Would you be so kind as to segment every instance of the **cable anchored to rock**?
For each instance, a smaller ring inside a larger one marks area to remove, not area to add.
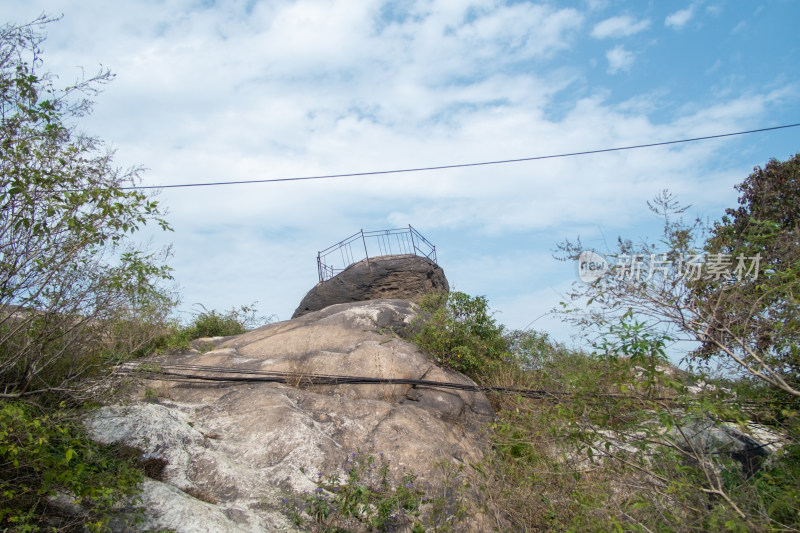
[[[405,378],[391,378],[300,373],[231,368],[201,365],[181,364],[159,365],[128,363],[118,368],[118,373],[139,375],[146,379],[180,382],[253,383],[276,383],[297,386],[380,385],[409,385],[415,388],[430,388],[456,390],[471,392],[496,393],[539,399],[573,399],[576,395],[570,392],[506,387],[488,387],[474,384]],[[676,398],[668,397],[650,397],[644,398],[628,394],[604,393],[595,395],[596,398],[624,398],[676,402]]]
[[[494,392],[517,395],[530,398],[561,397],[570,393],[541,390],[498,387],[483,387],[473,384],[404,378],[385,378],[358,376],[349,376],[254,370],[183,364],[161,365],[128,364],[120,366],[117,372],[127,374],[138,374],[147,379],[170,381],[205,381],[221,383],[275,383],[295,385],[314,385],[325,386],[348,385],[409,385],[413,387],[448,389],[475,392]]]

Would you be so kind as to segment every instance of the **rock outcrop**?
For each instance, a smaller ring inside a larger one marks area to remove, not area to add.
[[[409,324],[415,314],[411,303],[399,300],[374,301],[334,305],[297,319],[268,325],[225,341],[209,352],[154,357],[142,363],[165,372],[171,369],[195,375],[239,377],[256,373],[287,372],[297,377],[297,383],[169,381],[144,381],[134,385],[127,403],[99,408],[85,420],[93,437],[102,442],[124,442],[166,462],[159,481],[149,480],[144,484],[145,519],[135,530],[172,529],[178,532],[211,531],[289,531],[295,528],[281,511],[281,498],[290,493],[314,490],[317,473],[341,472],[343,462],[355,452],[379,453],[391,460],[390,476],[399,481],[404,472],[416,474],[420,485],[434,487],[446,482],[432,465],[438,460],[461,466],[481,459],[488,445],[484,432],[494,413],[482,392],[393,385],[369,384],[306,385],[303,374],[417,379],[472,384],[465,376],[440,368],[409,343],[383,331]],[[476,522],[466,528],[482,530]]]
[[[744,432],[733,424],[721,424],[709,419],[687,419],[682,424],[679,432],[677,428],[667,432],[688,455],[705,456],[728,456],[741,464],[742,474],[748,478],[756,473],[777,448],[773,445],[784,440],[782,436],[770,431],[765,427],[754,424],[748,424],[746,428],[750,434]]]
[[[414,255],[395,255],[372,258],[353,264],[329,280],[319,283],[308,292],[295,311],[292,318],[297,318],[307,313],[320,310],[334,304],[381,299],[400,299],[416,302],[425,294],[434,291],[449,291],[449,285],[442,269],[435,263],[427,258]]]

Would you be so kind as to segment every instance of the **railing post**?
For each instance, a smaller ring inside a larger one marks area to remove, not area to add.
[[[412,246],[412,251],[413,255],[417,255],[416,252],[416,245],[414,241],[414,238],[413,229],[409,223],[409,230]]]
[[[321,260],[321,252],[318,252],[318,273],[320,282],[324,282],[324,278]]]
[[[368,268],[370,268],[368,253],[367,247],[366,245],[364,233],[362,228],[361,230],[362,242],[364,246],[365,251],[365,255],[366,261]]]

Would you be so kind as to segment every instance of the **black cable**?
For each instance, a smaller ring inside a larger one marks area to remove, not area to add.
[[[125,373],[139,372],[145,379],[191,384],[206,381],[220,383],[290,383],[321,386],[365,384],[400,385],[411,385],[415,387],[452,389],[475,392],[512,394],[534,399],[554,398],[558,397],[568,399],[575,395],[565,392],[499,387],[484,387],[469,384],[400,378],[378,378],[332,375],[310,374],[252,370],[185,364],[159,365],[142,368],[135,364],[128,364],[119,368]],[[234,376],[189,374],[172,371],[173,370],[202,371],[219,374],[237,374]],[[775,441],[734,451],[739,453],[763,448],[781,441]],[[602,394],[597,397],[632,398],[637,398],[629,395]],[[674,398],[649,398],[648,400],[665,400],[674,401]],[[712,454],[731,453],[727,452],[708,452]]]
[[[587,155],[670,145],[742,135],[789,128],[798,127],[800,123],[736,132],[676,140],[628,146],[549,155],[483,162],[468,163],[403,169],[337,174],[253,180],[248,180],[162,185],[120,187],[121,190],[141,190],[236,185],[328,179],[336,178],[368,176],[391,174],[429,171],[504,164]],[[81,190],[64,190],[63,192],[77,192]]]
[[[224,383],[256,383],[261,382],[283,384],[297,382],[301,384],[323,386],[369,384],[396,385],[411,385],[415,387],[448,389],[475,392],[496,392],[510,394],[517,394],[530,398],[541,398],[549,396],[564,396],[570,393],[539,390],[487,387],[449,382],[443,382],[397,378],[379,378],[311,375],[293,374],[250,376],[214,376],[163,371],[145,373],[143,377],[156,380],[185,382],[208,381]]]
[[[200,365],[183,364],[159,365],[141,368],[134,364],[119,367],[125,373],[137,372],[147,379],[184,382],[197,381],[208,381],[222,383],[296,383],[322,386],[371,384],[394,385],[410,385],[415,387],[436,388],[477,392],[517,395],[528,398],[572,398],[575,394],[559,391],[550,391],[538,389],[524,389],[504,387],[486,387],[470,384],[401,378],[384,378],[314,374],[238,369]],[[638,399],[634,396],[611,393],[597,395],[597,399],[604,398],[625,398]],[[646,398],[651,401],[668,401],[675,402],[675,398]],[[187,372],[204,372],[207,374],[187,373]]]
[[[408,385],[431,388],[439,388],[479,392],[500,392],[534,398],[550,396],[568,396],[569,393],[540,390],[492,387],[482,387],[470,384],[401,378],[382,378],[298,373],[265,371],[183,364],[156,365],[152,368],[140,368],[136,365],[125,365],[119,368],[124,373],[138,372],[148,379],[171,381],[206,381],[236,383],[249,383],[262,382],[283,384],[297,382],[312,385],[348,385],[363,384]],[[179,370],[211,373],[212,375],[195,374],[179,372]]]
[[[445,388],[477,392],[494,392],[520,395],[525,397],[538,398],[547,396],[556,397],[575,397],[569,392],[499,387],[482,387],[475,385],[404,378],[382,378],[269,371],[176,363],[165,365],[146,365],[142,368],[136,363],[129,363],[118,367],[124,373],[138,373],[149,379],[162,379],[158,376],[168,377],[164,381],[194,381],[201,380],[220,382],[271,382],[284,384],[298,381],[311,385],[335,385],[376,384],[392,385],[401,384],[434,388]],[[787,401],[764,399],[762,400],[738,400],[748,408],[761,405],[785,404]],[[596,396],[600,398],[618,398],[643,399],[636,396],[613,393],[607,393]],[[244,375],[244,377],[232,376],[214,376],[179,373],[181,370],[189,372],[204,372],[214,374],[225,374]],[[667,401],[675,403],[675,397],[652,397],[644,399],[651,401]]]

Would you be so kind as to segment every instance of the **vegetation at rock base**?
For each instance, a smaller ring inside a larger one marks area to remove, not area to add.
[[[377,531],[450,532],[462,530],[467,513],[466,499],[467,481],[461,474],[463,468],[441,461],[431,466],[442,471],[444,481],[440,486],[432,487],[420,484],[414,474],[406,473],[399,482],[394,483],[389,475],[391,461],[381,453],[365,452],[353,452],[345,461],[341,469],[343,476],[338,472],[325,474],[320,472],[311,480],[318,486],[312,493],[288,494],[283,500],[283,511],[296,526],[325,532],[362,531]]]
[[[142,473],[135,456],[114,446],[102,446],[90,441],[79,421],[63,409],[46,413],[28,403],[16,401],[0,403],[0,523],[5,531],[105,531],[112,516],[113,506],[118,502],[135,496]]]
[[[692,439],[684,434],[653,437],[645,431],[645,438],[667,445],[687,463],[680,475],[695,474],[696,478],[673,478],[639,465],[648,475],[659,474],[657,493],[679,494],[673,484],[695,488],[695,493],[682,495],[694,510],[713,509],[714,513],[662,513],[676,524],[673,529],[712,527],[734,530],[796,530],[800,522],[797,461],[800,432],[798,366],[800,267],[797,242],[800,237],[800,203],[796,202],[800,169],[800,154],[782,162],[773,159],[763,168],[757,168],[736,189],[741,193],[738,209],[729,209],[721,220],[709,225],[699,220],[684,222],[685,209],[666,191],[656,197],[649,207],[664,220],[664,231],[658,243],[634,245],[631,240],[619,239],[617,251],[609,256],[617,263],[608,274],[591,283],[578,285],[570,295],[572,303],[590,302],[588,313],[578,306],[565,305],[566,315],[573,323],[613,342],[601,344],[608,358],[625,351],[639,353],[675,340],[693,342],[697,348],[685,357],[686,367],[707,382],[716,375],[716,388],[706,388],[701,396],[692,396],[678,383],[663,383],[685,402],[677,410],[674,402],[651,401],[647,411],[659,417],[662,427],[692,428],[691,416],[745,427],[757,421],[774,431],[772,438],[782,446],[776,456],[743,477],[720,464],[721,457],[700,457],[696,450],[685,451]],[[559,246],[563,259],[576,259],[580,245],[567,242]],[[644,369],[646,379],[664,382],[663,365]],[[630,270],[637,257],[651,259],[642,265],[639,277]]]
[[[132,495],[142,475],[132,462],[115,458],[116,451],[91,443],[75,417],[74,407],[87,400],[94,383],[108,373],[115,362],[142,353],[158,338],[176,299],[164,284],[171,272],[164,262],[169,251],[153,252],[135,245],[128,236],[149,222],[169,230],[160,206],[152,197],[124,188],[136,182],[141,169],[121,170],[113,166],[112,154],[98,139],[79,133],[74,122],[92,109],[89,98],[114,77],[106,69],[59,89],[53,76],[42,70],[41,44],[44,39],[41,29],[53,20],[43,17],[29,24],[0,26],[0,279],[0,522],[0,529],[11,531],[68,530],[104,530],[114,502]]]

